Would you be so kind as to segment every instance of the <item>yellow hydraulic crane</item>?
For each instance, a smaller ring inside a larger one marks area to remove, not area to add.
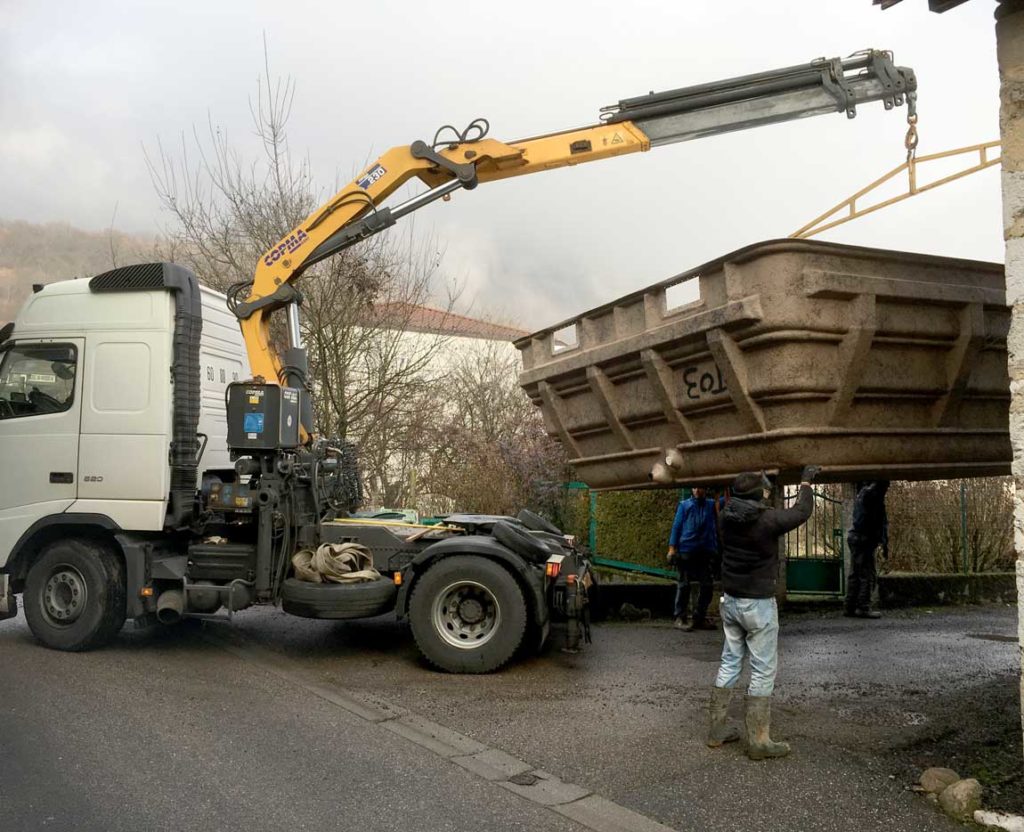
[[[239,283],[229,291],[229,305],[240,321],[254,379],[305,390],[306,360],[299,327],[300,294],[293,284],[306,268],[395,224],[398,219],[457,190],[474,188],[479,184],[648,150],[657,146],[821,114],[840,112],[854,118],[858,104],[880,100],[887,110],[906,103],[909,118],[915,118],[916,80],[912,69],[895,66],[891,53],[870,49],[845,59],[818,59],[806,64],[627,99],[602,109],[598,124],[505,143],[488,137],[488,122],[479,118],[461,132],[447,126],[438,131],[432,142],[418,141],[389,150],[285,236],[259,260],[252,282]],[[269,317],[281,308],[287,309],[289,346],[281,359],[270,346]],[[429,189],[392,208],[382,205],[397,189],[415,177]],[[305,442],[313,430],[308,394],[302,394],[302,437]]]

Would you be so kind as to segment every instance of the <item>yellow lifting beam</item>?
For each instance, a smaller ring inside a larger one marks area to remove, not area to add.
[[[901,164],[789,235],[793,238],[805,239],[880,209],[998,164],[1001,160],[999,141],[992,141],[921,156],[909,152],[907,161]],[[923,164],[941,159],[977,153],[977,161],[951,174],[924,184],[919,184],[918,167]],[[903,173],[907,172],[906,191],[895,196],[863,207],[859,204],[866,197],[886,183]],[[833,219],[843,211],[848,212],[843,216]]]

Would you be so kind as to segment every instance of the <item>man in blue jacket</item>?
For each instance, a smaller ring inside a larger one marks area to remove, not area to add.
[[[712,566],[718,551],[718,531],[715,501],[707,498],[706,489],[698,487],[692,489],[692,497],[679,502],[670,536],[667,559],[676,566],[678,574],[674,608],[675,627],[686,631],[715,628],[705,619],[713,591]],[[691,580],[699,584],[699,593],[692,621],[687,622]]]

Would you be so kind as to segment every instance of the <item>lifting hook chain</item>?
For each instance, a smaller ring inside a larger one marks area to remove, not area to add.
[[[918,118],[916,113],[908,115],[907,119],[908,127],[905,137],[904,143],[907,153],[907,162],[911,163],[914,159],[919,140],[917,125]]]

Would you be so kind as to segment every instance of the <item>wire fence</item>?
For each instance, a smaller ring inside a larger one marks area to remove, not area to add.
[[[845,534],[841,485],[827,484],[814,487],[814,508],[808,522],[785,535],[785,555],[791,559],[823,559],[843,561]],[[784,504],[790,506],[797,498],[798,488],[785,488]]]
[[[1013,482],[1009,477],[923,482],[893,482],[886,499],[889,522],[889,557],[877,559],[880,572],[954,573],[1012,571],[1015,558],[1013,543]],[[568,533],[575,535],[598,555],[647,567],[665,569],[664,555],[676,500],[688,493],[677,489],[642,492],[593,492],[580,482],[554,489],[552,504],[538,507]],[[850,496],[852,489],[838,483],[815,486],[815,510],[807,523],[785,537],[786,555],[790,560],[842,562],[846,528],[843,499]],[[795,489],[785,495],[787,505],[795,498]]]
[[[889,524],[890,554],[888,560],[878,562],[883,571],[941,573],[960,572],[965,573],[1013,570],[1015,557],[1013,541],[1013,482],[1010,476],[928,482],[893,482],[887,496]]]

